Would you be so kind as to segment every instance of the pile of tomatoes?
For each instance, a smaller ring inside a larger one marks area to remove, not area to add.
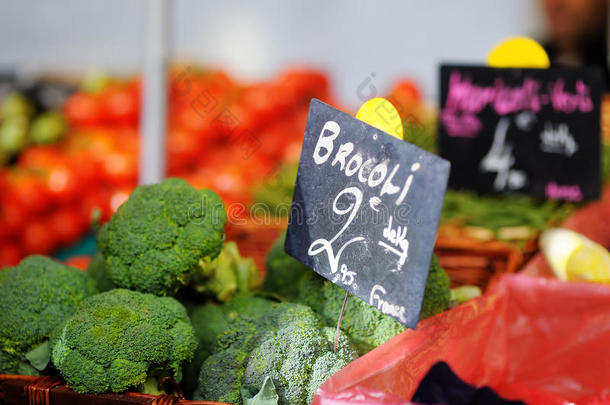
[[[73,243],[91,230],[92,220],[103,222],[125,201],[137,183],[139,140],[138,127],[140,112],[140,80],[136,78],[128,81],[114,81],[95,92],[79,91],[70,96],[64,105],[63,112],[70,129],[61,144],[31,147],[20,154],[17,163],[0,171],[0,267],[17,263],[24,255],[50,252]],[[168,82],[169,110],[166,142],[167,160],[167,175],[185,178],[194,186],[211,188],[220,193],[231,215],[246,215],[253,186],[267,176],[284,161],[298,158],[310,98],[315,97],[331,103],[327,78],[319,72],[303,69],[286,70],[270,81],[246,85],[238,83],[222,72],[183,67],[171,70]]]

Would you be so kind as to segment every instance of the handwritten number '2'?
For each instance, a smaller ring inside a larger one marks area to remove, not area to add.
[[[328,240],[321,238],[312,242],[308,250],[309,256],[314,256],[324,251],[327,253],[332,274],[337,273],[340,269],[341,277],[341,281],[346,285],[351,285],[354,280],[355,272],[349,271],[344,263],[339,266],[339,262],[341,255],[346,247],[355,242],[363,241],[364,237],[355,237],[346,242],[335,254],[333,250],[332,245],[348,227],[353,221],[358,212],[363,198],[362,191],[356,187],[348,187],[342,191],[335,197],[332,208],[334,213],[341,215],[349,214],[348,219],[341,229],[332,239]],[[348,207],[344,209],[337,207],[337,203],[343,195],[352,195],[355,199],[354,203],[350,203]],[[336,282],[339,278],[337,274]]]

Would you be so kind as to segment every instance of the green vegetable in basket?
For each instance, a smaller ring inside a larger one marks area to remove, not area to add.
[[[94,282],[82,271],[59,263],[47,257],[34,255],[23,259],[19,265],[0,270],[0,373],[34,375],[45,369],[49,362],[50,356],[48,339],[53,329],[61,326],[62,322],[72,315],[84,298],[96,293]]]
[[[237,245],[233,240],[224,244],[220,254],[212,262],[200,262],[199,267],[191,273],[189,283],[197,292],[209,294],[219,301],[223,302],[229,300],[237,291],[246,292],[254,290],[260,287],[261,281],[260,273],[252,258],[247,258],[241,257]]]
[[[358,356],[356,351],[345,335],[340,334],[337,351],[333,352],[335,332],[333,327],[326,327],[313,310],[307,306],[291,303],[280,303],[258,317],[239,316],[231,322],[231,326],[218,339],[220,349],[206,359],[202,366],[195,399],[220,401],[237,404],[242,403],[241,388],[246,386],[250,392],[252,387],[262,388],[266,378],[270,377],[276,389],[280,404],[300,405],[310,403],[317,388],[331,375],[345,366]]]
[[[217,194],[210,190],[197,190],[181,179],[171,178],[157,184],[140,186],[135,189],[129,198],[100,230],[98,237],[99,247],[107,261],[109,275],[113,283],[120,287],[160,295],[173,295],[188,278],[188,273],[198,268],[200,262],[209,262],[219,255],[224,238],[223,231],[227,219],[222,202]]]
[[[480,196],[472,193],[464,192],[448,191],[445,196],[441,220],[442,223],[453,223],[457,225],[467,227],[474,231],[478,228],[491,231],[491,237],[519,242],[529,239],[536,233],[545,229],[550,224],[559,222],[573,211],[575,205],[562,203],[558,201],[551,201],[539,202],[527,196],[515,195],[491,196]]]
[[[198,342],[198,346],[193,359],[184,370],[183,388],[189,395],[194,391],[197,385],[197,378],[202,364],[206,358],[219,349],[218,336],[230,328],[233,321],[240,316],[255,318],[262,315],[277,304],[271,301],[249,293],[239,293],[222,305],[210,302],[195,308],[190,315]]]
[[[53,362],[71,388],[79,393],[122,392],[133,387],[140,387],[140,391],[156,394],[157,379],[171,374],[179,383],[181,376],[181,366],[191,359],[197,345],[195,334],[184,307],[176,299],[122,289],[115,289],[85,299],[73,316],[69,318],[63,327],[54,334],[51,341]]]

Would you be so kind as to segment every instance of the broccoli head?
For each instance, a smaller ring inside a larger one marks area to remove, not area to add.
[[[87,298],[82,303],[77,310],[61,329],[56,331],[52,340],[52,354],[53,362],[71,388],[80,393],[121,392],[144,383],[148,378],[172,374],[178,382],[181,378],[181,364],[191,359],[197,344],[194,332],[184,307],[173,298],[163,297],[122,289],[116,289]]]
[[[196,190],[183,179],[165,179],[162,183],[137,187],[129,198],[100,230],[98,237],[99,247],[107,261],[109,275],[113,283],[119,287],[160,295],[173,295],[185,280],[187,273],[196,268],[201,261],[212,261],[220,252],[224,238],[223,234],[226,218],[223,204],[218,195],[210,190]]]
[[[331,375],[357,357],[356,351],[345,335],[340,334],[337,353],[333,352],[334,339],[335,333],[334,328],[326,327],[312,309],[304,305],[289,303],[276,304],[256,319],[246,316],[237,318],[232,325],[219,339],[221,349],[206,359],[201,368],[198,390],[195,399],[223,401],[230,403],[241,403],[240,387],[245,386],[261,387],[266,377],[271,377],[280,399],[280,404],[296,405],[309,403],[318,387]]]
[[[219,349],[219,336],[224,336],[227,331],[233,331],[236,326],[234,321],[239,317],[246,317],[254,319],[263,314],[274,306],[274,302],[265,299],[248,293],[239,293],[223,305],[208,302],[194,309],[191,314],[191,320],[198,342],[198,346],[192,361],[184,369],[183,389],[189,394],[193,392],[197,385],[197,380],[201,366],[205,359]]]
[[[34,375],[46,368],[50,358],[48,340],[51,332],[75,312],[81,301],[86,297],[97,293],[94,282],[82,271],[59,263],[47,257],[34,255],[26,258],[20,262],[18,266],[6,268],[0,271],[0,373]]]

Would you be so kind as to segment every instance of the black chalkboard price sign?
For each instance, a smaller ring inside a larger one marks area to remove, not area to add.
[[[287,253],[309,266],[321,275],[409,327],[414,328],[418,320],[450,168],[447,161],[394,137],[317,100],[312,100],[302,148],[285,246]]]
[[[545,69],[523,69],[441,65],[440,77],[441,89],[439,128],[439,153],[451,162],[452,168],[449,184],[451,188],[475,190],[484,193],[497,193],[514,192],[528,194],[539,198],[572,201],[580,201],[599,198],[601,188],[600,125],[600,109],[603,80],[601,69],[594,68],[572,69],[555,68]]]

